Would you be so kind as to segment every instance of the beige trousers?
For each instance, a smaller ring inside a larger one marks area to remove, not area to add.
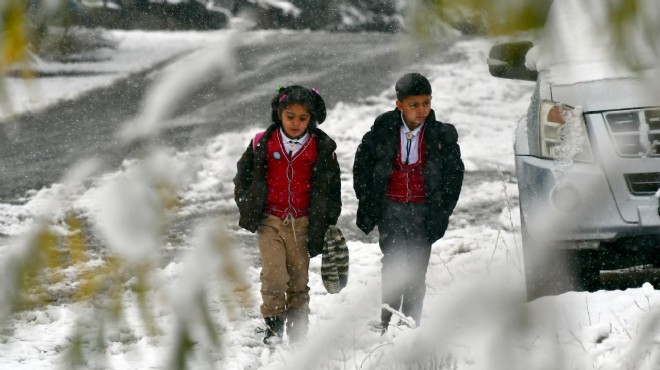
[[[284,316],[289,312],[298,312],[307,314],[309,310],[309,291],[308,282],[309,256],[307,248],[308,224],[308,217],[284,220],[269,214],[263,214],[258,231],[258,243],[262,261],[261,282],[261,293],[263,301],[261,312],[263,317]]]

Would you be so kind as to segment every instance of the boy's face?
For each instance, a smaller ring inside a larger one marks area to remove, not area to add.
[[[304,135],[310,123],[311,115],[308,109],[302,105],[297,103],[293,103],[284,108],[280,113],[282,124],[285,134],[292,139],[296,139]]]
[[[416,96],[410,96],[398,101],[397,99],[396,104],[397,108],[402,112],[404,120],[409,129],[413,130],[422,125],[430,113],[432,95],[418,95]]]

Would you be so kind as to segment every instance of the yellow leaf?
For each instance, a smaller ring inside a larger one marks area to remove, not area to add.
[[[8,66],[15,63],[24,61],[26,58],[28,41],[26,29],[26,15],[24,2],[14,0],[5,10],[2,15],[3,19],[3,27],[0,31],[2,38],[2,51],[0,65],[3,69]]]
[[[72,265],[80,264],[87,262],[87,249],[81,222],[79,218],[71,214],[66,217],[65,222],[69,230],[68,241]]]

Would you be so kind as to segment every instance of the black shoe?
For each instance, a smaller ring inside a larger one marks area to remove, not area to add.
[[[284,330],[284,319],[278,316],[264,318],[267,327],[265,332],[266,334],[263,340],[264,344],[276,344],[281,342]]]
[[[383,335],[387,332],[389,325],[389,323],[381,321],[382,322],[378,322],[374,320],[375,321],[370,322],[370,330],[373,331],[380,333],[381,337]]]
[[[298,343],[302,341],[306,336],[308,331],[309,321],[308,314],[304,312],[289,312],[287,315],[286,330],[288,338],[290,343]]]
[[[380,326],[380,330],[381,336],[385,334],[387,332],[389,325],[389,323],[385,322],[381,322]]]

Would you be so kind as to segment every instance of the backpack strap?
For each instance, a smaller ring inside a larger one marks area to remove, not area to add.
[[[257,145],[261,138],[266,132],[267,131],[264,131],[257,133],[253,139],[252,142],[253,151],[256,152]]]

